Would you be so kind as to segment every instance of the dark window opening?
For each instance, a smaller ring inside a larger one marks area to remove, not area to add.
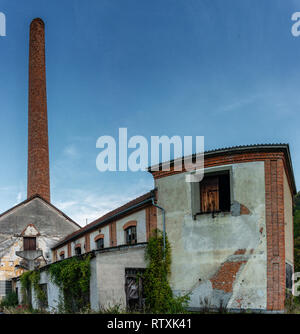
[[[81,247],[76,247],[75,250],[75,254],[77,255],[81,255]]]
[[[145,269],[141,268],[126,268],[125,271],[125,283],[126,303],[127,309],[131,311],[134,310],[141,310],[145,308],[145,298],[143,286],[143,276]]]
[[[24,251],[31,250],[36,250],[36,238],[34,237],[24,237],[23,240],[23,245]]]
[[[63,260],[65,259],[65,254],[64,253],[60,255],[60,259]]]
[[[288,289],[292,289],[292,283],[293,285],[292,279],[293,271],[293,267],[288,263],[286,263],[286,288]]]
[[[96,248],[99,249],[103,249],[104,247],[104,238],[98,238],[100,239],[96,240]]]
[[[129,227],[125,230],[126,244],[130,245],[131,244],[136,244],[137,242],[136,230],[136,226],[131,226]]]
[[[225,171],[218,174],[212,174],[204,177],[200,184],[200,196],[201,212],[204,213],[225,212],[229,212],[231,203],[230,198],[230,178],[229,171]]]

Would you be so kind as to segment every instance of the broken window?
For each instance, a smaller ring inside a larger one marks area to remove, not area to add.
[[[23,240],[23,245],[24,251],[31,250],[36,250],[36,237],[24,237]]]
[[[104,238],[98,238],[100,239],[96,240],[96,248],[99,249],[103,249],[104,247]]]
[[[142,310],[144,307],[145,303],[145,299],[143,287],[143,274],[145,270],[144,268],[126,268],[125,271],[125,285],[126,301],[127,309],[130,310]]]
[[[224,171],[217,174],[212,174],[205,176],[201,182],[199,183],[200,187],[200,201],[201,213],[227,212],[230,211],[230,203],[231,205],[230,196],[230,178],[229,171]]]
[[[75,254],[77,255],[81,255],[81,247],[79,246],[75,248]]]
[[[126,244],[130,245],[131,244],[136,244],[137,242],[136,230],[136,226],[132,226],[128,227],[125,231],[125,236]]]

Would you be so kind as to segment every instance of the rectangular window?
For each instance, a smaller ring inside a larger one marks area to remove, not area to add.
[[[200,201],[201,213],[227,212],[229,212],[231,203],[230,198],[230,178],[229,171],[225,171],[217,174],[206,175],[203,179],[199,184],[200,188]]]
[[[136,244],[137,242],[136,230],[136,226],[132,226],[130,227],[125,230],[126,244]]]
[[[75,250],[75,254],[77,255],[81,255],[81,247],[76,247]]]
[[[99,249],[103,249],[104,247],[104,238],[99,238],[101,239],[96,240],[96,248]]]
[[[24,251],[31,250],[36,250],[36,238],[34,237],[24,237],[23,240],[23,245]]]

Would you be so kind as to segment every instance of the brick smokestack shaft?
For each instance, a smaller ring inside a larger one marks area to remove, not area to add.
[[[49,165],[48,129],[47,110],[46,81],[45,54],[45,35],[44,22],[38,18],[32,21],[30,27],[29,63],[29,94],[28,117],[28,175],[27,194],[28,198],[34,195],[38,194],[46,200],[50,201],[50,188]]]

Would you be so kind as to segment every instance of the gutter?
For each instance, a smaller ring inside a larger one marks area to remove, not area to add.
[[[156,207],[162,211],[163,227],[163,254],[165,260],[166,243],[166,235],[165,218],[165,209],[159,206],[154,202],[154,198],[152,196],[152,205]]]

